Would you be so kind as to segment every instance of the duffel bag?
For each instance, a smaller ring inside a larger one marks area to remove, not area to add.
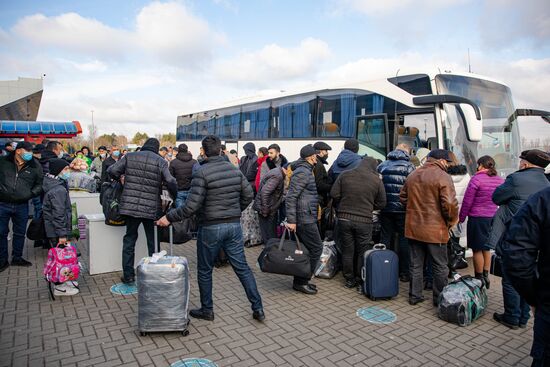
[[[440,319],[462,326],[467,326],[482,316],[485,312],[488,300],[486,290],[481,281],[470,276],[465,276],[453,281],[444,288],[439,296],[438,307],[438,315]]]
[[[311,277],[311,270],[308,250],[300,244],[298,237],[296,235],[296,241],[290,240],[290,231],[286,228],[281,239],[274,238],[270,239],[261,253],[258,259],[259,266],[262,271],[268,273],[279,274],[307,278]],[[285,239],[288,232],[289,239]]]

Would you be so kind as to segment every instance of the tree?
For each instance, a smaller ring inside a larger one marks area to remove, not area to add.
[[[135,144],[142,146],[144,143],[149,137],[146,133],[136,132],[136,133],[132,139],[132,143]]]
[[[159,140],[161,148],[163,146],[175,146],[176,140],[176,135],[173,133],[169,133],[167,134],[156,134],[155,137]]]

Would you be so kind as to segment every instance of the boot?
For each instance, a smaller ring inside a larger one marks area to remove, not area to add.
[[[485,286],[485,280],[483,276],[483,273],[477,273],[476,271],[475,276],[475,278],[481,281],[482,285],[482,287]]]
[[[490,285],[489,272],[485,270],[484,269],[483,274],[482,272],[484,280],[486,289],[489,289],[490,287]]]

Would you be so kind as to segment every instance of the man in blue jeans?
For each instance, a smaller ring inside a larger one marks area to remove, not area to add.
[[[25,235],[28,218],[28,203],[31,198],[40,196],[42,189],[42,182],[43,176],[41,167],[37,160],[33,158],[31,144],[27,142],[19,142],[15,150],[8,155],[0,158],[0,273],[9,267],[8,258],[8,236],[10,219],[13,224],[13,248],[11,266],[30,266],[33,264],[22,257],[25,240]]]
[[[215,261],[220,249],[224,250],[250,301],[254,319],[262,322],[265,318],[261,299],[254,276],[246,261],[240,219],[242,211],[247,208],[253,198],[252,188],[240,170],[224,159],[221,155],[221,141],[217,136],[209,135],[202,140],[202,147],[207,158],[201,162],[201,169],[197,170],[193,177],[189,194],[183,206],[173,210],[156,222],[160,226],[167,226],[172,222],[180,221],[197,213],[199,227],[197,240],[198,280],[201,302],[201,308],[190,311],[191,317],[212,321],[214,317],[212,294],[212,273]]]

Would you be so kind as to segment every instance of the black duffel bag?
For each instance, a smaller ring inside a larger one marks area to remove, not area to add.
[[[286,227],[281,239],[273,238],[268,241],[265,248],[261,253],[258,259],[259,266],[262,271],[268,273],[279,274],[307,278],[311,277],[311,270],[308,250],[300,244],[298,237],[296,235],[296,241],[289,239],[285,239],[287,232],[290,238],[289,230]]]
[[[173,236],[172,243],[175,244],[183,244],[191,240],[192,236],[189,224],[190,220],[184,219],[183,221],[177,222],[171,222]],[[159,230],[159,237],[161,242],[165,242],[170,243],[170,232],[169,227],[161,227]]]
[[[31,240],[36,241],[47,240],[45,229],[44,219],[42,214],[37,218],[33,218],[30,223],[27,229],[26,233],[26,237]]]

